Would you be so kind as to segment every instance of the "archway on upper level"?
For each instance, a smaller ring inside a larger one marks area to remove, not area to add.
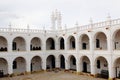
[[[24,73],[26,70],[26,66],[27,66],[26,64],[26,60],[22,57],[16,57],[18,58],[14,59],[13,64],[13,73]]]
[[[114,33],[113,38],[113,49],[116,50],[120,50],[120,45],[119,47],[120,43],[120,28],[118,31],[117,29]]]
[[[46,60],[46,68],[49,69],[54,69],[55,67],[55,56],[53,55],[49,55]]]
[[[31,41],[30,50],[34,51],[39,50],[41,50],[41,41],[38,37],[34,37]]]
[[[118,58],[114,61],[113,67],[114,69],[114,77],[115,77],[120,79],[120,57]]]
[[[60,61],[60,68],[65,69],[65,57],[63,55],[59,55]]]
[[[0,52],[5,51],[9,50],[8,49],[8,43],[5,37],[1,36],[0,37]]]
[[[81,38],[80,42],[81,40],[81,44],[79,45],[81,45],[81,49],[84,50],[89,50],[90,48],[89,39],[88,35],[84,34],[83,35],[82,34],[80,38]]]
[[[55,50],[55,42],[53,38],[48,38],[46,41],[46,49],[49,50]]]
[[[98,77],[107,78],[109,77],[108,64],[108,63],[107,59],[101,56],[100,56],[96,58],[95,61],[96,66],[95,67],[95,71]]]
[[[31,61],[31,72],[38,71],[42,70],[42,61],[41,57],[37,56],[34,56]]]
[[[3,77],[3,76],[8,74],[8,63],[6,59],[2,58],[0,58],[0,76]]]
[[[64,50],[65,45],[64,40],[64,38],[60,37],[59,40],[59,48],[60,50]]]
[[[15,51],[25,51],[26,49],[26,42],[24,38],[20,37],[16,37],[16,39],[15,37],[12,43],[12,50]]]
[[[68,47],[69,50],[74,50],[76,48],[76,44],[75,37],[74,36],[70,36],[67,41],[68,41],[68,45],[67,43]]]
[[[80,62],[82,62],[80,66],[81,66],[82,70],[82,72],[89,73],[91,72],[91,67],[90,69],[91,65],[90,67],[90,61],[88,57],[86,56],[82,56],[80,60],[82,61]]]
[[[72,55],[70,55],[68,59],[69,60],[70,68],[71,70],[75,70],[76,72],[76,58]]]
[[[95,44],[94,42],[95,46],[95,51],[96,49],[99,50],[107,50],[107,38],[105,34],[106,33],[100,32],[99,32],[95,34],[94,40]]]

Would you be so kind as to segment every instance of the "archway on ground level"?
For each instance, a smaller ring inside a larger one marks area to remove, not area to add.
[[[46,49],[49,50],[55,50],[55,42],[53,38],[48,38],[46,41]]]
[[[118,50],[120,50],[120,46],[119,48],[120,42],[120,30],[118,30],[114,33],[113,38],[113,49]]]
[[[67,60],[69,60],[70,68],[71,70],[75,70],[76,72],[76,58],[72,55],[68,57],[70,58]]]
[[[3,59],[5,58],[0,58],[0,72],[1,76],[0,74],[1,77],[4,75],[8,74],[8,64],[7,60]]]
[[[83,56],[81,59],[82,63],[81,62],[82,72],[89,73],[91,72],[91,67],[90,69],[91,65],[90,67],[90,61],[88,57],[87,56]]]
[[[63,55],[60,55],[60,68],[65,69],[65,59]]]
[[[76,42],[74,36],[70,36],[68,39],[68,49],[70,50],[74,50],[76,47]]]
[[[0,36],[0,51],[7,51],[8,49],[8,45],[7,41],[4,37]]]
[[[36,56],[32,58],[31,63],[31,71],[37,71],[42,70],[42,61],[40,57],[38,56]]]
[[[65,45],[64,43],[64,39],[61,37],[59,41],[60,45],[59,43],[60,47],[60,50],[63,50]]]
[[[12,45],[12,50],[17,51],[25,51],[26,49],[26,43],[24,38],[20,37],[17,37],[13,40]]]
[[[31,41],[30,48],[30,50],[34,50],[32,51],[37,50],[41,50],[41,41],[38,37],[34,37]]]
[[[94,42],[95,48],[95,49],[100,50],[107,50],[107,38],[105,34],[106,33],[100,32],[96,33],[96,34],[94,38],[95,39],[94,41],[95,43]]]
[[[105,58],[101,56],[97,58],[96,57],[95,64],[96,64],[95,69],[96,74],[98,74],[98,77],[108,78],[109,76],[108,67],[108,63],[106,59],[107,58]]]
[[[49,55],[51,56],[48,56],[46,62],[47,60],[46,67],[47,69],[51,69],[55,68],[55,57],[53,55]]]
[[[13,62],[13,73],[22,73],[26,71],[26,65],[27,67],[25,59],[22,57],[17,57]]]
[[[120,78],[120,57],[116,59],[114,63],[114,68],[113,66],[114,70],[114,74],[116,75],[114,75],[116,78]]]
[[[81,36],[81,49],[85,50],[89,50],[90,46],[89,42],[89,38],[88,35],[84,34]]]

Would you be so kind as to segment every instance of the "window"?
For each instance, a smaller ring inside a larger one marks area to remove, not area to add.
[[[97,68],[101,69],[100,68],[100,60],[97,60]]]
[[[17,62],[15,60],[13,63],[13,69],[16,69],[17,67]]]
[[[75,46],[75,41],[72,41],[72,47],[74,50]]]
[[[73,58],[73,65],[76,65],[76,60],[77,59]]]
[[[82,49],[86,49],[86,43],[83,43],[82,45]]]
[[[16,42],[13,42],[12,46],[12,50],[16,50],[17,49],[16,44]]]
[[[96,39],[96,48],[100,48],[100,40],[98,39]]]

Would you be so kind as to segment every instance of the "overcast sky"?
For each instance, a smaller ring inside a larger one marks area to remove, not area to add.
[[[51,25],[50,17],[53,11],[56,9],[59,11],[61,11],[62,17],[62,27],[63,25],[63,28],[66,23],[67,27],[74,27],[75,23],[78,22],[80,26],[81,25],[88,24],[91,17],[93,20],[93,22],[97,22],[106,20],[106,16],[107,18],[108,14],[110,14],[112,19],[120,18],[120,0],[0,0],[0,27],[8,27],[8,26],[11,22],[12,26],[13,27],[26,28],[26,27],[28,23],[31,28],[42,28],[43,26],[48,27],[52,26]]]

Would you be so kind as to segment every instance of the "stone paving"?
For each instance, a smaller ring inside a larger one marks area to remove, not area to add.
[[[0,80],[106,80],[108,79],[94,78],[90,76],[80,75],[79,75],[72,73],[60,71],[58,72],[53,71],[49,72],[45,72],[37,73],[26,75],[17,76],[13,77],[8,77],[0,78]]]

